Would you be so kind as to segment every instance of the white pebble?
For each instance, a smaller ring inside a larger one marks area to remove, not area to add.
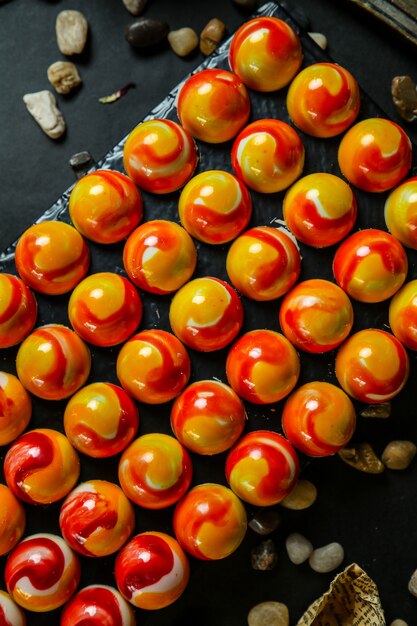
[[[65,121],[61,113],[57,107],[55,97],[52,92],[45,90],[38,92],[24,95],[23,100],[29,112],[41,127],[46,134],[53,139],[57,139],[64,134],[66,128]]]
[[[412,575],[409,582],[408,587],[409,592],[414,596],[417,597],[417,569]]]
[[[286,547],[289,559],[291,560],[291,562],[297,565],[301,564],[307,560],[311,555],[313,551],[313,546],[309,540],[302,535],[298,533],[293,533],[288,536],[286,543]]]
[[[344,560],[344,550],[340,543],[334,542],[313,551],[309,559],[309,564],[313,570],[319,573],[328,573],[338,568]]]
[[[395,619],[391,624],[390,626],[408,626],[407,622],[401,619]]]
[[[56,34],[58,47],[62,54],[66,55],[81,54],[86,44],[88,29],[88,24],[86,19],[81,12],[74,10],[64,10],[59,13],[56,20]]]
[[[326,36],[324,34],[316,32],[310,32],[307,34],[311,37],[310,38],[314,40],[320,48],[324,50],[326,49],[328,44]]]

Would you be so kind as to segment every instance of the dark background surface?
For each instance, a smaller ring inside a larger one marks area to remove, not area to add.
[[[124,26],[132,19],[119,0],[60,1],[32,0],[13,0],[0,7],[0,68],[2,83],[0,102],[1,139],[0,146],[0,250],[6,247],[35,219],[49,207],[74,179],[67,160],[75,152],[86,148],[98,159],[123,136],[190,71],[203,60],[199,53],[186,60],[179,59],[167,47],[150,56],[139,55],[127,45],[123,37]],[[298,567],[290,563],[283,546],[288,532],[301,531],[317,546],[339,540],[346,549],[346,564],[356,561],[372,576],[379,587],[388,623],[398,616],[417,625],[417,602],[407,591],[408,580],[417,566],[417,535],[415,531],[417,463],[406,472],[369,476],[357,473],[335,458],[313,462],[303,473],[317,485],[320,497],[312,508],[302,512],[283,511],[283,525],[273,537],[278,546],[279,564],[272,573],[255,573],[250,570],[249,549],[260,540],[250,531],[238,552],[225,561],[204,564],[194,561],[190,588],[174,606],[155,613],[141,613],[137,623],[158,626],[198,624],[202,626],[237,626],[246,623],[246,615],[251,606],[263,600],[278,600],[288,604],[294,624],[311,601],[325,591],[333,575],[317,575],[306,564]],[[408,73],[417,79],[417,52],[396,35],[348,3],[303,0],[298,3],[309,15],[312,30],[325,33],[329,41],[329,53],[356,76],[363,88],[392,118],[399,122],[390,99],[390,82],[394,75]],[[68,125],[67,135],[57,143],[47,138],[26,111],[22,101],[22,94],[50,88],[45,72],[49,64],[62,58],[56,46],[54,27],[56,13],[65,8],[77,8],[83,11],[91,25],[87,51],[76,62],[84,82],[80,90],[68,97],[58,95],[57,99]],[[229,0],[170,2],[166,0],[151,0],[145,14],[167,20],[173,30],[188,24],[199,32],[211,17],[220,17],[232,32],[245,18]],[[361,425],[361,436],[372,442],[379,453],[392,438],[417,440],[417,418],[413,393],[416,375],[415,357],[411,355],[413,377],[406,390],[393,404],[393,416],[388,420],[373,420]],[[82,583],[111,579],[112,559],[89,561]],[[114,91],[131,80],[138,86],[117,103],[104,106],[97,99]],[[213,474],[208,459],[201,459],[200,478],[222,481],[221,475]],[[56,613],[52,619],[45,615],[28,619],[30,624],[59,623]],[[36,524],[46,513],[41,509],[30,509]],[[156,522],[160,530],[164,530],[166,513],[160,513]],[[405,125],[407,132],[416,142],[417,126]],[[52,524],[58,507],[54,505],[48,516]],[[141,521],[146,524],[149,515],[145,512]]]

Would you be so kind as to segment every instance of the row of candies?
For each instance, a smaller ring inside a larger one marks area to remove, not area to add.
[[[99,557],[119,550],[134,531],[134,513],[129,500],[151,509],[178,503],[173,520],[177,540],[160,533],[141,533],[124,546],[116,559],[115,577],[121,594],[137,607],[158,608],[173,602],[188,584],[188,563],[182,548],[198,558],[222,559],[238,547],[246,531],[246,513],[239,499],[262,506],[278,503],[290,492],[298,477],[298,459],[293,447],[313,456],[330,455],[348,443],[355,426],[355,410],[346,392],[325,382],[312,382],[293,392],[301,368],[295,348],[319,353],[339,346],[352,330],[353,314],[348,296],[370,303],[387,299],[400,289],[407,274],[407,260],[401,245],[390,234],[372,229],[348,237],[335,255],[334,272],[339,286],[316,278],[294,286],[300,271],[300,254],[290,238],[278,229],[257,226],[239,237],[230,248],[226,267],[232,283],[243,295],[259,300],[274,300],[289,291],[279,310],[283,334],[261,329],[243,335],[230,349],[226,366],[230,387],[215,381],[200,381],[186,388],[191,365],[184,345],[202,351],[217,350],[234,340],[242,327],[243,309],[239,297],[223,280],[206,277],[189,282],[196,264],[196,249],[189,234],[206,243],[228,243],[247,227],[253,207],[246,186],[266,194],[288,188],[302,173],[305,151],[297,132],[279,120],[260,120],[244,128],[251,108],[246,87],[271,92],[288,84],[301,67],[302,55],[299,39],[287,24],[274,18],[259,18],[244,25],[233,38],[230,53],[231,72],[206,69],[187,80],[178,97],[179,125],[163,119],[141,123],[127,139],[124,155],[126,171],[134,182],[117,172],[94,172],[77,183],[70,197],[70,219],[82,235],[98,243],[112,243],[129,237],[124,250],[124,267],[133,284],[148,292],[162,294],[177,292],[171,304],[170,319],[174,334],[148,329],[132,337],[120,350],[116,371],[123,388],[137,400],[154,404],[176,398],[170,420],[177,439],[157,433],[136,438],[139,413],[124,389],[98,382],[82,388],[90,372],[90,355],[84,341],[103,347],[125,342],[137,329],[143,309],[136,289],[125,278],[107,272],[86,277],[89,261],[88,248],[77,230],[65,224],[45,222],[27,230],[16,248],[16,266],[23,281],[11,275],[0,275],[0,345],[6,347],[24,341],[16,356],[18,377],[1,373],[0,392],[6,412],[1,444],[8,444],[21,434],[30,421],[31,405],[26,389],[44,399],[69,398],[64,419],[66,436],[46,428],[28,432],[11,445],[6,457],[2,501],[10,514],[0,533],[3,554],[11,550],[4,575],[12,597],[26,609],[41,611],[59,607],[74,593],[79,581],[79,565],[74,551]],[[287,106],[292,122],[305,133],[328,138],[347,130],[359,112],[358,84],[347,71],[333,64],[315,64],[300,72],[289,87]],[[340,385],[353,397],[368,403],[394,398],[408,379],[408,357],[400,342],[387,332],[371,329],[358,332],[340,346],[335,368]],[[321,247],[340,242],[354,226],[357,205],[351,189],[339,178],[326,174],[313,174],[294,183],[284,199],[284,216],[291,231],[305,244]],[[411,163],[411,144],[402,129],[386,119],[363,120],[344,135],[339,151],[339,164],[348,181],[367,191],[381,191],[395,186],[406,175]],[[85,618],[88,605],[114,617],[113,624],[134,624],[131,610],[117,591],[99,586],[79,592],[63,611],[62,624]],[[386,204],[387,227],[403,243],[417,249],[415,233],[416,181],[411,179],[393,191]],[[55,501],[67,496],[59,516],[63,538],[44,534],[23,539],[24,511],[16,497],[33,504]],[[226,477],[233,491],[219,485],[199,485],[186,494],[191,481],[191,459],[183,446],[201,454],[216,454],[233,446],[226,463]],[[264,405],[288,396],[281,421],[287,438],[266,430],[242,435],[246,414],[241,398]],[[152,193],[168,193],[186,184],[179,199],[179,215],[184,228],[160,219],[141,225],[142,199],[135,184]],[[36,300],[27,286],[50,295],[72,291],[67,314],[76,333],[58,324],[32,331],[36,320]],[[232,150],[232,164],[238,178],[221,171],[204,172],[192,178],[199,157],[191,135],[209,143],[228,141],[239,133]],[[414,328],[416,281],[410,282],[392,299],[390,321],[395,334],[409,347],[416,349]],[[71,445],[84,453],[97,458],[123,452],[119,467],[120,487],[99,479],[77,486],[80,460]],[[2,594],[0,604],[10,615],[19,610]]]

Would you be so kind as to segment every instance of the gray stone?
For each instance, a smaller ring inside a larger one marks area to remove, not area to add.
[[[417,453],[417,448],[413,442],[409,441],[396,440],[389,443],[384,450],[381,457],[382,461],[387,468],[393,470],[402,470],[407,469]]]
[[[270,539],[261,543],[257,546],[252,549],[251,554],[251,562],[253,570],[259,570],[263,571],[272,570],[276,566],[278,558],[275,543]]]
[[[29,112],[48,136],[53,139],[57,139],[63,135],[66,129],[65,121],[56,104],[56,100],[54,94],[47,90],[24,95],[23,100]]]
[[[344,550],[340,543],[334,542],[315,550],[314,550],[309,559],[310,568],[319,573],[328,573],[338,568],[342,563],[344,559]]]
[[[91,154],[87,151],[83,151],[73,155],[70,159],[69,163],[74,172],[77,179],[81,178],[92,168],[94,164],[94,160]]]
[[[324,50],[326,49],[328,44],[326,36],[324,34],[316,32],[310,32],[307,34],[311,37],[310,38],[314,40],[319,47]]]
[[[71,62],[57,61],[48,67],[47,73],[48,79],[58,93],[63,94],[67,94],[82,83],[82,82],[77,69],[75,65]]]
[[[226,36],[226,26],[222,21],[216,18],[212,18],[207,24],[200,35],[200,50],[205,56],[209,56],[216,49]]]
[[[260,509],[249,522],[248,525],[253,531],[260,535],[269,535],[277,529],[281,522],[281,516],[276,510],[268,508]]]
[[[123,0],[123,3],[125,7],[132,15],[137,16],[141,15],[145,9],[147,4],[148,0]]]
[[[288,536],[286,543],[286,547],[289,559],[294,564],[298,565],[304,563],[311,555],[313,551],[313,546],[309,540],[301,534],[297,533],[293,533]]]
[[[184,27],[178,30],[172,31],[168,34],[168,40],[171,47],[174,52],[179,56],[184,57],[191,53],[198,45],[199,40],[196,32],[192,29],[188,27]]]
[[[415,83],[410,76],[404,75],[406,76],[396,76],[392,81],[391,92],[394,105],[399,115],[405,120],[410,122],[417,119],[417,88]]]
[[[247,617],[248,626],[289,626],[289,612],[287,607],[284,603],[270,601],[266,601],[254,606],[250,611]]]
[[[408,587],[409,592],[414,596],[417,597],[417,569],[412,575],[409,582]]]
[[[56,34],[58,47],[62,54],[70,56],[76,54],[81,54],[84,49],[86,43],[88,31],[88,24],[86,19],[81,12],[74,10],[64,10],[59,13],[56,20]]]
[[[169,27],[167,23],[150,18],[140,18],[128,26],[125,32],[125,37],[129,44],[140,49],[150,48],[159,44],[166,38],[169,31]]]

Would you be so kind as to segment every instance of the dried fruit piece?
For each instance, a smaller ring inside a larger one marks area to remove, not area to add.
[[[200,50],[206,57],[213,53],[226,36],[226,26],[222,21],[216,18],[212,18],[207,24],[200,35]]]
[[[28,110],[45,133],[52,139],[57,139],[64,134],[66,127],[65,121],[62,114],[57,107],[55,97],[53,93],[47,90],[24,95],[23,100]]]
[[[311,506],[315,501],[317,497],[317,490],[314,484],[309,481],[304,479],[300,479],[292,491],[280,504],[285,508],[293,510],[302,510]]]
[[[391,402],[387,401],[379,404],[371,404],[367,405],[362,409],[360,413],[361,417],[368,418],[379,418],[384,419],[390,417],[391,413]]]
[[[381,460],[388,469],[397,470],[404,470],[409,466],[416,454],[417,448],[415,444],[410,441],[394,440],[387,445],[382,454]]]
[[[338,452],[339,457],[347,464],[360,471],[367,473],[378,474],[384,472],[384,466],[380,459],[376,455],[372,447],[367,443],[359,443],[345,448]]]
[[[81,54],[84,49],[86,43],[88,31],[88,24],[86,19],[81,12],[74,10],[64,10],[59,13],[56,20],[56,34],[58,47],[62,54],[70,56],[76,54]]]
[[[82,81],[76,67],[72,62],[58,61],[49,66],[47,72],[48,79],[58,93],[63,94],[67,94],[83,82]]]
[[[103,97],[99,98],[99,102],[104,104],[111,103],[116,101],[122,97],[131,89],[136,87],[136,83],[131,82],[126,85],[117,91],[108,96]]]
[[[410,76],[398,76],[393,78],[392,82],[391,91],[394,105],[399,115],[408,122],[414,121],[417,117],[417,88],[415,83]]]

